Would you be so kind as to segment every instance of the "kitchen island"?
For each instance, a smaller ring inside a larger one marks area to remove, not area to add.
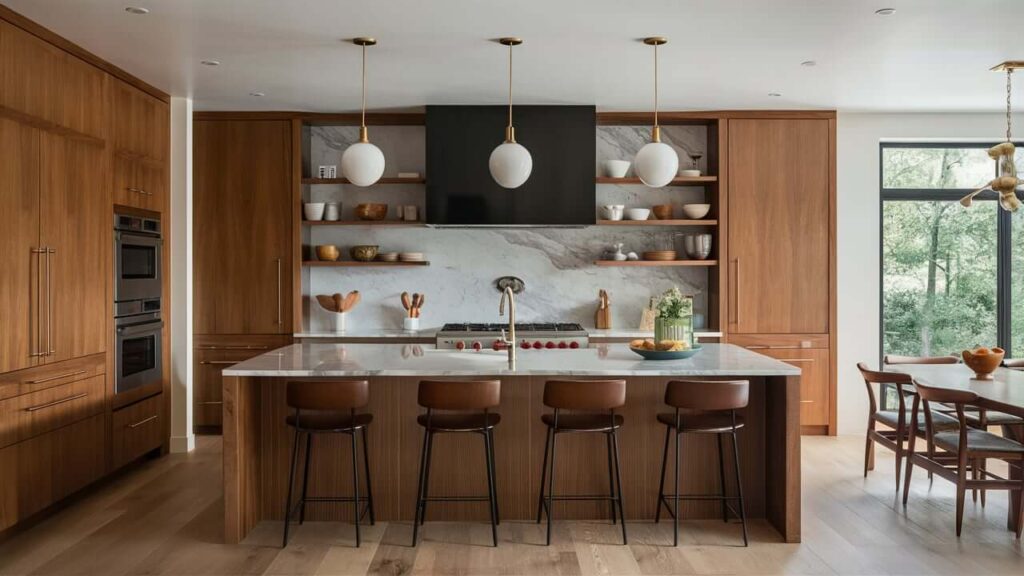
[[[800,541],[800,371],[793,366],[730,344],[705,344],[701,352],[691,359],[665,362],[645,361],[620,343],[575,350],[519,350],[516,370],[508,370],[506,353],[440,350],[416,344],[295,344],[263,354],[224,370],[223,400],[225,540],[237,544],[261,520],[282,520],[293,434],[286,424],[285,382],[306,379],[368,379],[371,401],[365,410],[375,418],[369,428],[371,483],[378,521],[413,521],[422,430],[418,425],[417,383],[421,378],[501,379],[501,422],[495,433],[497,490],[502,520],[532,520],[536,511],[545,434],[542,395],[546,379],[627,379],[626,422],[620,433],[624,506],[627,519],[646,520],[654,518],[665,429],[654,416],[667,410],[662,401],[666,382],[675,379],[750,379],[750,404],[742,413],[747,426],[739,433],[740,461],[748,518],[767,518],[787,542]],[[476,435],[449,435],[437,441],[431,475],[431,494],[454,496],[485,494],[486,486],[482,440]],[[571,434],[559,439],[559,470],[555,490],[560,493],[595,494],[608,492],[604,438]],[[349,440],[328,435],[315,440],[309,494],[351,494]],[[712,436],[687,435],[682,445],[681,485],[683,493],[716,493],[720,490],[717,447]],[[486,520],[488,510],[477,502],[431,506],[427,520]],[[606,518],[608,503],[558,502],[555,513],[561,518]],[[346,504],[311,504],[307,518],[348,522],[352,513]],[[680,502],[683,518],[719,518],[718,502]],[[725,478],[732,479],[731,462],[726,462]]]

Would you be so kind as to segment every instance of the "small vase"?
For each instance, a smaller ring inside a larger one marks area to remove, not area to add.
[[[346,319],[347,313],[342,312],[340,313],[333,313],[333,324],[334,332],[339,333],[346,331]]]
[[[678,319],[657,317],[655,320],[655,342],[660,342],[664,340],[677,341],[683,341],[692,345],[693,341],[693,332],[692,317]]]

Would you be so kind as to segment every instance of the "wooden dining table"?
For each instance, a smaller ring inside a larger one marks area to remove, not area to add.
[[[1005,368],[996,369],[992,380],[982,380],[976,379],[974,372],[962,364],[900,365],[898,371],[909,374],[916,381],[928,386],[959,390],[968,390],[978,395],[977,406],[987,410],[1006,413],[1024,418],[1024,371]],[[1021,491],[1009,491],[1010,497],[1007,525],[1009,530],[1015,530],[1020,507]],[[1020,425],[1001,426],[1003,436],[1024,443],[1024,426]],[[1009,470],[1009,479],[1020,480],[1024,475],[1024,468],[1010,465]]]

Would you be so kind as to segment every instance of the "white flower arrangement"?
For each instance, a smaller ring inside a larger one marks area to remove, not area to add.
[[[661,295],[657,305],[658,318],[669,319],[682,319],[692,316],[693,304],[692,297],[687,296],[683,296],[677,287],[673,287]]]

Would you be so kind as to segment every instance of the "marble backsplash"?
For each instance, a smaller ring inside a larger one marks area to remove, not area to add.
[[[613,328],[636,329],[644,306],[651,297],[673,286],[694,296],[696,311],[706,313],[708,269],[681,267],[622,268],[596,266],[592,264],[611,243],[623,242],[626,251],[677,248],[679,228],[588,227],[584,228],[501,228],[440,229],[421,227],[323,227],[307,228],[303,242],[309,245],[338,244],[347,260],[348,247],[359,244],[378,244],[382,251],[424,251],[430,267],[364,268],[311,268],[303,283],[304,296],[359,290],[363,300],[347,320],[349,329],[401,328],[403,312],[398,296],[404,291],[427,294],[420,325],[425,328],[458,321],[497,322],[500,295],[493,283],[500,276],[518,276],[527,286],[516,302],[519,321],[574,321],[593,328],[598,289],[606,289],[611,295]],[[315,185],[306,192],[312,200],[342,202],[342,219],[351,219],[354,206],[361,202],[385,202],[392,206],[391,220],[397,205],[413,204],[423,208],[425,185],[380,185],[368,189],[345,185]],[[383,149],[387,161],[386,176],[395,176],[399,171],[425,173],[424,127],[371,127],[371,140]],[[653,190],[640,185],[596,185],[595,204],[625,204],[633,208],[671,203],[678,214],[681,204],[704,201],[702,187],[672,187]],[[306,159],[314,174],[319,165],[339,165],[341,152],[358,137],[357,127],[312,127]],[[597,128],[597,169],[606,159],[630,159],[649,138],[650,127],[615,126]],[[681,167],[691,166],[687,152],[704,152],[708,140],[705,126],[672,126],[662,128],[662,139],[679,150]],[[314,303],[306,306],[305,331],[330,331],[330,315]]]

